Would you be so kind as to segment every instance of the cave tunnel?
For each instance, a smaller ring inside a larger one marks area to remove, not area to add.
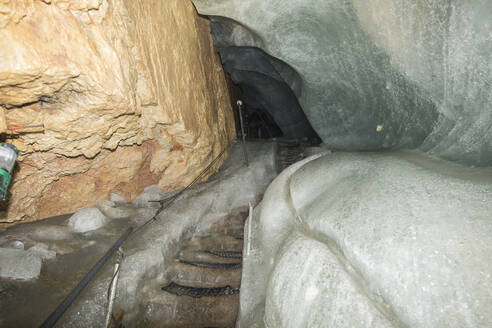
[[[314,142],[320,139],[312,127],[298,102],[298,98],[301,94],[301,79],[295,70],[286,63],[269,55],[259,48],[254,46],[235,46],[235,38],[238,30],[248,34],[241,36],[251,44],[255,45],[255,36],[246,29],[233,21],[222,17],[211,18],[211,30],[215,46],[220,55],[221,61],[224,68],[241,92],[243,102],[246,108],[244,120],[249,137],[268,138],[282,137],[286,139],[306,139]]]
[[[492,8],[491,0],[267,0],[36,0],[4,2],[0,11],[0,271],[0,327],[193,327],[346,328],[387,327],[488,328],[492,326]]]

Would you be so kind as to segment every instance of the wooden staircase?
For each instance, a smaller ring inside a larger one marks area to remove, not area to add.
[[[234,327],[237,315],[239,303],[239,294],[241,279],[244,224],[248,214],[247,206],[233,211],[226,217],[215,223],[206,231],[192,236],[184,242],[169,272],[169,284],[162,286],[162,291],[147,304],[145,310],[145,320],[138,325],[144,327]]]

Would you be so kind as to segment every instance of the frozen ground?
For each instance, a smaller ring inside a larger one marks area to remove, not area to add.
[[[163,300],[161,288],[171,281],[173,262],[183,244],[188,237],[211,229],[232,210],[263,199],[255,209],[251,225],[246,221],[245,248],[251,242],[249,252],[244,252],[239,327],[491,327],[492,318],[492,169],[471,168],[432,158],[419,152],[314,154],[321,149],[304,150],[314,155],[287,168],[271,183],[276,175],[276,143],[248,142],[250,166],[244,167],[241,148],[236,144],[221,169],[205,183],[197,185],[183,194],[153,222],[127,242],[116,296],[115,313],[123,309],[125,326],[159,326],[159,307],[154,306]],[[95,209],[80,211],[75,217],[65,216],[43,221],[15,226],[0,233],[0,327],[29,327],[39,325],[129,226],[137,227],[155,214],[159,206],[152,200],[163,200],[173,195],[152,186],[131,203],[125,203],[117,194],[97,204]],[[104,322],[108,288],[113,272],[113,264],[111,260],[61,319],[60,327],[97,327]]]
[[[433,159],[416,151],[380,154],[362,154],[340,153],[314,156],[293,165],[281,173],[269,187],[251,222],[251,236],[244,236],[252,241],[250,255],[244,258],[240,310],[239,327],[476,327],[492,327],[492,170],[468,168],[441,160]]]
[[[124,203],[121,198],[113,194],[110,201],[99,202],[96,208],[80,211],[70,219],[70,215],[12,227],[0,233],[0,327],[26,327],[39,326],[95,263],[129,226],[137,227],[155,214],[159,205],[150,201],[172,197],[154,186],[146,189],[144,193],[129,204]],[[234,145],[223,166],[206,182],[195,186],[183,194],[166,210],[159,215],[156,222],[148,225],[132,237],[124,247],[125,255],[121,270],[114,312],[123,309],[126,326],[131,327],[141,323],[142,318],[151,317],[146,306],[150,297],[162,292],[161,287],[167,283],[169,262],[174,258],[184,235],[204,230],[231,209],[257,203],[268,185],[276,175],[276,165],[275,161],[276,145],[272,142],[249,142],[248,147],[250,163],[249,167],[244,166],[241,147]],[[97,327],[103,325],[107,300],[107,292],[113,269],[113,258],[101,271],[60,320],[58,327]]]

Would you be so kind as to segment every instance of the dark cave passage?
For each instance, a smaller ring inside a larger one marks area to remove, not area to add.
[[[302,92],[302,82],[296,71],[286,63],[268,54],[258,47],[246,46],[237,46],[234,39],[240,26],[232,21],[218,17],[211,17],[211,30],[215,46],[220,55],[224,69],[241,91],[242,99],[245,106],[244,119],[248,138],[271,138],[282,137],[286,139],[301,140],[301,139],[316,142],[320,140],[307,118],[298,100]]]

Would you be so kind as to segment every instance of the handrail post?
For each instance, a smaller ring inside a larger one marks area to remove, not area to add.
[[[243,120],[242,107],[243,103],[240,99],[239,101],[238,99],[237,104],[239,112],[240,124],[241,128],[242,140],[243,150],[245,162],[246,166],[249,166],[249,164],[246,146],[245,138],[245,134]]]

